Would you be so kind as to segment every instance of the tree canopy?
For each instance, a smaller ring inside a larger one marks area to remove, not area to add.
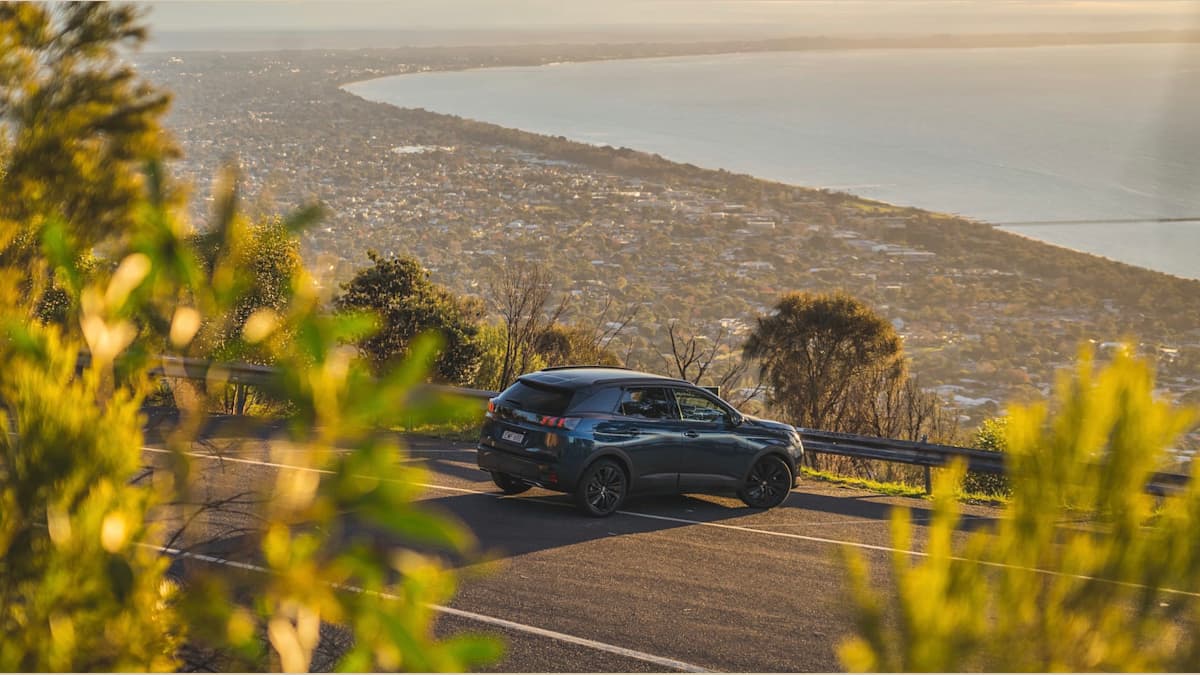
[[[339,311],[370,310],[378,316],[380,324],[375,333],[359,341],[358,345],[368,359],[379,368],[396,362],[406,355],[411,344],[419,335],[430,331],[438,333],[444,341],[444,348],[435,365],[436,374],[442,380],[453,383],[466,383],[472,381],[479,367],[481,351],[476,339],[482,309],[478,304],[459,297],[430,280],[428,271],[414,258],[393,256],[384,257],[372,251],[367,253],[372,265],[360,271],[342,287],[342,292],[334,301]]]
[[[620,366],[621,362],[618,356],[609,349],[599,344],[595,334],[581,327],[556,323],[541,331],[535,338],[534,349],[542,358],[547,366],[574,365],[589,365]]]
[[[856,408],[876,398],[880,377],[895,380],[903,378],[905,367],[901,341],[890,324],[862,302],[847,294],[839,292],[831,294],[789,293],[777,303],[774,314],[759,318],[743,349],[746,358],[758,362],[760,376],[769,388],[768,402],[783,413],[789,421],[798,426],[834,431],[856,431],[851,426],[857,415]]]

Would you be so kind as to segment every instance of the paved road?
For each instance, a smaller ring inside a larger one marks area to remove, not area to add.
[[[918,524],[927,519],[929,502],[884,496],[805,480],[781,507],[765,512],[748,510],[737,499],[697,496],[631,500],[623,511],[607,519],[592,519],[577,513],[566,496],[536,489],[517,497],[502,497],[485,474],[477,469],[470,444],[414,439],[408,460],[429,470],[422,502],[458,517],[476,534],[486,561],[459,561],[463,579],[460,591],[439,623],[439,632],[484,631],[502,635],[510,649],[496,671],[654,671],[702,669],[725,671],[839,671],[835,647],[852,629],[839,553],[846,546],[858,548],[871,563],[877,584],[888,584],[888,515],[893,504],[909,505]],[[198,497],[226,497],[270,483],[277,465],[287,465],[288,448],[277,443],[218,440],[196,450]],[[236,510],[205,515],[189,532],[190,543],[212,537],[218,543],[208,549],[235,560],[252,555],[239,545],[239,529],[248,523]],[[159,465],[164,455],[147,448],[147,465]],[[992,515],[986,508],[972,510],[980,523]]]

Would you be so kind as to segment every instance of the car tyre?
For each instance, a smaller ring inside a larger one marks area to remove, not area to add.
[[[746,484],[738,493],[739,498],[748,506],[753,508],[770,509],[782,503],[788,495],[793,483],[793,478],[790,467],[783,459],[775,455],[768,455],[759,459],[752,468],[747,478]]]
[[[623,469],[614,461],[607,459],[600,459],[588,467],[581,476],[574,496],[578,506],[588,514],[595,517],[606,517],[617,511],[623,503],[628,490],[628,479]]]
[[[525,492],[531,488],[529,484],[521,481],[507,474],[500,472],[492,472],[491,474],[493,481],[505,495],[515,495]]]

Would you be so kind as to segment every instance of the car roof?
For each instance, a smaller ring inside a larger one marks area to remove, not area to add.
[[[664,384],[694,386],[686,381],[654,374],[620,368],[593,366],[583,366],[581,367],[559,368],[546,369],[523,375],[519,379],[555,387],[575,389],[598,384],[631,383]]]

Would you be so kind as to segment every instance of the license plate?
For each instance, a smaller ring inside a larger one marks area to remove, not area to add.
[[[524,439],[524,433],[520,433],[506,430],[501,433],[502,440],[508,441],[514,443],[521,443]]]

